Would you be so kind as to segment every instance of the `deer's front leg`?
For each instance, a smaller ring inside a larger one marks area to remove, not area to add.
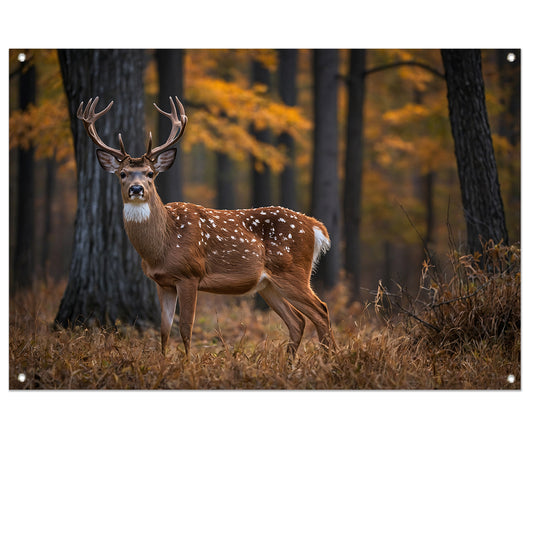
[[[180,307],[179,324],[180,332],[184,345],[186,356],[189,356],[192,331],[194,322],[197,298],[198,282],[197,280],[183,280],[177,285]]]
[[[157,284],[157,290],[159,298],[161,310],[161,344],[162,354],[165,355],[169,336],[174,318],[178,293],[175,287],[162,287]]]

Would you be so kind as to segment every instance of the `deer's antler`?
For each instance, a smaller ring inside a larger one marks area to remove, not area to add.
[[[158,155],[168,149],[180,139],[184,132],[188,120],[183,106],[177,96],[175,99],[178,107],[178,111],[171,97],[169,97],[172,112],[168,113],[160,109],[154,102],[154,105],[159,112],[170,119],[172,123],[172,127],[167,140],[164,144],[152,149],[152,137],[151,132],[149,137],[148,146],[145,156],[153,161]]]
[[[114,156],[117,160],[122,161],[130,155],[126,152],[121,135],[119,134],[120,151],[110,147],[103,142],[96,131],[95,123],[98,119],[109,111],[114,102],[112,100],[107,107],[98,113],[94,113],[100,97],[96,96],[94,102],[92,98],[88,101],[87,106],[83,110],[84,102],[81,103],[77,111],[77,117],[84,122],[83,123],[88,134],[95,144],[101,149]]]

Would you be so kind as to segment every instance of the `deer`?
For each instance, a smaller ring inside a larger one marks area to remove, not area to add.
[[[112,108],[113,100],[103,110],[96,112],[99,96],[79,105],[77,116],[83,123],[87,134],[97,147],[96,155],[103,170],[118,176],[122,193],[124,227],[130,241],[140,257],[144,274],[155,282],[161,310],[161,352],[165,357],[178,300],[180,305],[178,323],[186,357],[190,356],[192,331],[195,318],[198,291],[227,295],[242,295],[258,293],[287,326],[289,333],[287,352],[292,358],[301,343],[307,317],[315,326],[320,344],[326,349],[335,348],[328,307],[314,292],[310,284],[311,276],[322,254],[330,248],[331,243],[326,226],[316,219],[283,207],[269,207],[229,210],[219,210],[181,201],[163,204],[154,184],[158,174],[169,169],[176,159],[176,144],[183,135],[188,121],[184,108],[178,97],[169,97],[171,110],[168,114],[153,103],[157,110],[171,121],[171,131],[163,144],[153,148],[151,131],[145,155],[133,157],[127,153],[120,132],[118,149],[105,144],[96,131],[95,122]]]

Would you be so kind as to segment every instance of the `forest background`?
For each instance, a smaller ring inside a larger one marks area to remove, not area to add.
[[[174,172],[161,175],[157,184],[165,201],[183,200],[212,207],[231,208],[280,204],[312,214],[313,128],[323,126],[313,109],[313,67],[311,50],[292,51],[291,64],[283,63],[283,52],[272,50],[194,50],[176,51],[166,60],[157,51],[147,50],[144,56],[146,131],[158,132],[160,126],[152,101],[164,106],[167,98],[159,82],[161,68],[172,71],[165,76],[180,90],[191,125],[181,143],[180,160]],[[372,300],[380,280],[384,286],[416,288],[427,249],[436,260],[448,253],[451,237],[457,248],[465,250],[466,237],[464,216],[449,119],[444,74],[439,50],[366,50],[360,67],[364,73],[361,187],[360,236],[357,279],[352,295],[354,300]],[[77,195],[76,172],[69,117],[56,50],[10,50],[10,287],[12,295],[23,269],[15,268],[17,240],[33,251],[30,270],[20,282],[23,287],[37,280],[56,283],[67,278],[71,255]],[[484,50],[482,54],[486,99],[510,243],[520,242],[520,53],[515,50]],[[341,194],[334,231],[339,264],[327,284],[330,288],[342,279],[351,245],[343,246],[353,229],[342,218],[346,157],[350,51],[340,49],[337,55],[337,123],[332,144],[336,160],[333,170]],[[28,149],[35,160],[34,185],[18,184],[19,166],[16,148]],[[36,93],[19,111],[19,82],[31,69]],[[279,68],[292,68],[294,86],[287,88]],[[27,233],[18,233],[17,210],[33,214],[22,218]]]
[[[485,531],[522,530],[529,516],[523,481],[531,473],[530,434],[524,422],[529,414],[522,394],[414,394],[330,395],[265,395],[246,395],[216,395],[214,401],[205,401],[205,395],[180,395],[175,403],[167,396],[128,395],[124,403],[115,395],[70,395],[67,403],[64,394],[31,396],[11,393],[8,409],[4,410],[9,445],[4,453],[13,506],[3,517],[24,530],[54,524],[55,531],[71,531],[75,522],[81,530],[117,530],[127,525],[131,531],[161,528],[177,523],[205,531],[231,526],[232,531],[269,530],[345,531],[356,522],[370,531],[399,530],[426,531],[429,523],[434,531],[469,531],[482,527]],[[375,22],[379,22],[378,40],[394,27],[401,28],[401,38],[436,41],[452,37],[462,41],[480,31],[479,6],[461,5],[442,10],[438,17],[424,23],[412,14],[427,12],[427,6],[387,5],[387,11],[370,15],[360,6],[359,20],[372,21],[367,31],[356,30],[375,43]],[[494,28],[513,28],[506,36],[513,41],[528,33],[526,17],[517,16],[517,10],[496,8],[494,20],[484,18],[486,31],[494,35]],[[354,19],[337,15],[345,10],[321,10],[313,28],[335,27],[337,34],[354,35]],[[270,35],[273,27],[286,34],[295,22],[273,10],[271,16],[260,16]],[[79,20],[61,27],[71,39],[80,33]],[[149,455],[150,466],[139,465],[139,456]],[[109,472],[117,480],[102,486],[102,480]],[[116,17],[108,20],[109,34],[115,31]],[[36,24],[42,28],[43,12],[37,9]],[[212,18],[228,32],[215,11]],[[151,494],[138,488],[143,479]],[[250,24],[255,36],[260,27]],[[94,502],[89,513],[86,502]],[[220,8],[227,15],[227,4]],[[40,5],[48,13],[49,5]]]

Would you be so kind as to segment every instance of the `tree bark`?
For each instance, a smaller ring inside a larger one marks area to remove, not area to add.
[[[278,139],[278,145],[285,150],[289,161],[280,174],[280,186],[281,205],[297,211],[299,209],[296,186],[295,155],[295,142],[292,136],[288,132],[283,132]],[[279,92],[282,102],[288,106],[295,106],[297,98],[296,79],[298,56],[298,50],[294,49],[284,49],[278,51],[279,61]]]
[[[16,221],[16,240],[13,264],[15,290],[32,287],[35,266],[34,249],[34,187],[34,147],[30,145],[27,149],[20,148],[18,152],[18,175]],[[36,70],[33,64],[21,70],[19,85],[19,108],[24,111],[29,105],[35,103],[36,93]]]
[[[169,96],[178,96],[183,102],[184,86],[184,51],[180,49],[157,49],[155,54],[159,78],[159,97],[158,106],[165,110],[169,110]],[[183,152],[179,143],[175,147],[177,151],[175,162],[169,170],[159,176],[156,182],[158,191],[164,203],[183,201],[183,168],[181,156]],[[171,123],[168,118],[158,113],[158,134],[159,144],[163,144],[167,140],[171,127]]]
[[[332,245],[328,253],[321,259],[317,272],[317,277],[326,289],[332,288],[338,281],[340,266],[339,214],[340,210],[338,164],[338,121],[337,117],[338,67],[338,50],[315,50],[313,56],[314,92],[314,135],[312,190],[312,214],[326,225],[329,233]]]
[[[343,200],[343,206],[345,241],[344,264],[352,297],[355,301],[360,299],[360,288],[361,274],[360,270],[361,254],[360,228],[361,222],[361,202],[363,159],[363,112],[365,93],[364,81],[365,75],[366,50],[350,50],[350,67],[348,79],[348,109],[346,143],[345,178]]]
[[[450,121],[455,145],[455,150],[462,197],[463,208],[466,221],[468,248],[470,253],[482,250],[482,242],[490,241],[508,243],[508,238],[495,158],[485,101],[485,96],[481,60],[481,52],[477,50],[441,50],[447,84]]]
[[[90,97],[100,96],[99,110],[111,100],[115,101],[112,111],[98,123],[98,132],[106,144],[117,145],[118,128],[122,131],[127,151],[137,157],[146,150],[144,139],[143,69],[144,57],[142,50],[59,50],[59,59],[69,106],[78,174],[78,204],[74,234],[74,242],[68,283],[55,321],[64,326],[79,324],[115,324],[119,321],[126,323],[158,322],[158,309],[155,287],[143,274],[138,256],[125,233],[122,219],[123,205],[117,177],[105,172],[98,163],[94,145],[85,132],[82,122],[76,118],[76,111],[81,101],[87,102]]]

